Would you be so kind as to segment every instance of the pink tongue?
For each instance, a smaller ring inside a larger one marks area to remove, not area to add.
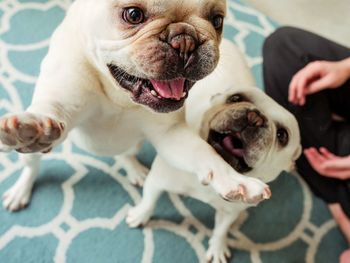
[[[179,79],[175,80],[167,81],[151,80],[151,82],[154,88],[160,96],[164,98],[180,100],[183,96],[184,90],[185,79]]]
[[[231,153],[233,155],[237,157],[243,157],[244,155],[244,150],[242,149],[236,149],[234,146],[231,136],[226,136],[223,141],[223,145],[225,149]]]

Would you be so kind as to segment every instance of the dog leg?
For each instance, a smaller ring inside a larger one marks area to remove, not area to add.
[[[136,155],[139,151],[141,147],[141,143],[136,146],[122,155],[117,156],[117,160],[122,164],[125,169],[127,173],[127,177],[131,183],[132,184],[136,186],[143,186],[145,180],[148,173],[149,173],[149,169],[145,166],[139,162],[139,161],[136,157]]]
[[[149,220],[152,214],[157,201],[159,197],[164,190],[162,187],[163,184],[159,184],[158,179],[158,170],[152,167],[150,172],[146,179],[143,189],[143,194],[141,202],[137,205],[129,210],[126,221],[129,226],[133,228],[146,224]]]
[[[8,210],[12,212],[19,210],[27,206],[30,200],[33,186],[35,180],[38,175],[39,171],[41,155],[39,154],[28,154],[20,156],[24,160],[25,167],[22,172],[16,183],[8,190],[4,193],[3,198],[3,206]]]
[[[239,200],[248,203],[257,203],[269,198],[271,194],[268,185],[257,179],[244,176],[238,173],[228,164],[210,147],[208,143],[203,140],[185,125],[173,125],[171,129],[162,127],[151,127],[151,129],[145,131],[147,136],[155,147],[159,155],[170,164],[176,168],[186,172],[195,173],[203,184],[210,184],[219,195],[224,199],[228,201],[235,201]]]
[[[6,151],[15,150],[21,153],[48,152],[52,149],[54,142],[61,138],[64,131],[64,124],[57,121],[51,118],[27,112],[19,114],[0,118],[0,151]]]
[[[21,153],[32,153],[23,155],[25,167],[20,177],[12,188],[9,189],[3,196],[3,206],[10,211],[16,211],[26,206],[30,200],[32,187],[39,171],[40,154],[33,154],[39,152],[47,153],[54,147],[65,139],[75,120],[77,120],[83,106],[72,106],[72,102],[64,104],[55,103],[48,101],[48,97],[31,105],[27,112],[0,118],[0,151],[6,151],[15,150]],[[54,94],[58,98],[62,98],[55,93]],[[47,116],[42,116],[43,112]],[[88,100],[85,98],[84,103]],[[57,105],[65,105],[64,107]]]
[[[133,185],[142,187],[149,171],[149,169],[139,162],[137,158],[134,156],[124,155],[119,157],[118,156],[118,161],[120,161],[123,165],[127,173],[127,177],[131,183]]]
[[[212,236],[209,241],[209,247],[207,251],[206,256],[207,261],[214,263],[227,263],[227,259],[231,257],[231,253],[227,243],[227,235],[230,228],[233,223],[238,217],[241,210],[231,212],[217,211],[215,217],[215,224]],[[232,210],[235,208],[233,206]]]

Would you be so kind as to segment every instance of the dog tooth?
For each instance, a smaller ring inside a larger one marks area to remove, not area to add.
[[[157,92],[155,90],[151,90],[151,94],[154,96],[157,96]]]
[[[158,96],[158,99],[162,99],[162,97],[160,96]]]
[[[187,94],[187,92],[183,92],[182,98],[184,98]]]

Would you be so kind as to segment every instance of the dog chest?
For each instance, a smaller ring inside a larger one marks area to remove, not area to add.
[[[85,122],[78,126],[71,132],[70,136],[77,145],[87,151],[97,154],[104,155],[108,155],[108,156],[121,154],[141,142],[144,138],[144,136],[139,125],[138,121],[133,119],[133,117],[129,115],[117,114],[110,116],[100,114],[90,120]]]

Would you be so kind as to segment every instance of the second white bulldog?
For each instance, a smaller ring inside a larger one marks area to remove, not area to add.
[[[187,123],[221,155],[225,161],[229,164],[238,172],[248,178],[252,177],[267,182],[274,180],[281,172],[293,169],[295,161],[301,153],[300,136],[297,122],[293,115],[279,105],[259,89],[254,87],[254,82],[242,56],[235,46],[227,41],[223,41],[221,45],[221,57],[219,65],[213,74],[196,84],[186,103],[186,115]],[[194,174],[187,173],[172,166],[164,160],[161,156],[157,156],[144,185],[142,201],[135,207],[130,210],[127,219],[129,226],[134,227],[144,224],[149,220],[158,198],[163,191],[167,191],[193,197],[207,203],[216,209],[215,225],[207,253],[207,260],[224,263],[230,255],[230,251],[227,245],[226,238],[229,228],[243,210],[247,209],[251,205],[240,202],[246,200],[245,195],[246,189],[242,186],[240,190],[240,195],[236,195],[237,203],[227,203],[217,196],[215,192],[198,183]],[[203,86],[207,87],[204,92]]]

